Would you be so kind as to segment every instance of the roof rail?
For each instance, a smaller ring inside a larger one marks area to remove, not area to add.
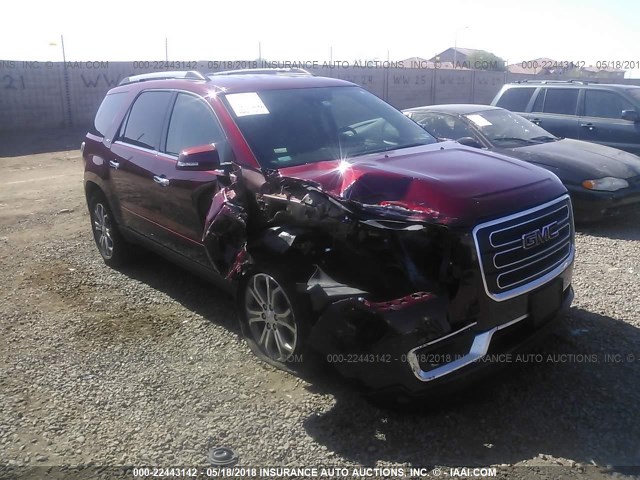
[[[590,82],[583,80],[576,80],[570,79],[572,80],[516,80],[511,83],[515,83],[522,84],[520,83],[553,84],[555,83],[560,84],[577,84],[586,85],[594,82]]]
[[[137,75],[126,77],[120,81],[119,86],[126,85],[132,83],[154,80],[175,79],[205,80],[208,78],[196,71],[162,71],[160,72],[156,72]]]
[[[208,73],[212,76],[227,75],[254,75],[258,74],[275,75],[289,75],[310,76],[314,76],[308,71],[301,68],[257,68],[253,69],[242,69]]]

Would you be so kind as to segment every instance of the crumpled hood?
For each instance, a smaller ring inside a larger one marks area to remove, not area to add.
[[[524,162],[494,153],[463,146],[453,141],[357,157],[353,159],[322,162],[279,169],[280,175],[316,182],[326,191],[334,195],[363,204],[405,209],[411,218],[420,217],[440,223],[467,225],[473,225],[482,220],[512,213],[549,201],[563,194],[566,190],[557,177],[546,170]]]
[[[541,144],[505,149],[498,149],[494,151],[548,168],[561,178],[562,182],[580,184],[583,180],[607,177],[628,178],[640,175],[640,157],[624,151],[601,145],[573,139],[563,139],[558,141]]]

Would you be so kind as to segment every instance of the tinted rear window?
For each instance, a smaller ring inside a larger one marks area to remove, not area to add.
[[[548,88],[546,94],[543,112],[547,113],[551,113],[569,115],[575,115],[576,113],[577,101],[579,90],[575,89]]]
[[[172,93],[167,91],[148,91],[141,94],[136,100],[130,112],[121,140],[131,144],[151,149],[158,149],[166,112]]]
[[[123,107],[127,97],[125,92],[119,92],[107,95],[101,104],[96,115],[93,128],[92,133],[105,137],[108,130],[115,120],[117,115]]]
[[[529,101],[530,101],[531,97],[535,90],[535,88],[511,88],[504,91],[504,92],[496,104],[496,106],[504,108],[508,110],[519,112],[525,112]]]

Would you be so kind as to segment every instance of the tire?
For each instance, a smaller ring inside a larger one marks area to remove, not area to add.
[[[130,259],[131,245],[122,237],[106,198],[102,192],[94,192],[89,199],[89,209],[93,234],[96,245],[106,265],[113,268],[122,266]]]
[[[306,346],[313,317],[311,308],[307,299],[296,292],[292,275],[276,267],[271,268],[256,268],[247,273],[241,284],[238,297],[239,317],[241,330],[252,351],[262,360],[277,368],[290,372],[297,372],[313,363],[314,353]]]

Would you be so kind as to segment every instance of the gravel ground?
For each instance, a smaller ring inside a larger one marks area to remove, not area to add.
[[[206,465],[209,448],[221,445],[233,448],[243,466],[448,466],[496,465],[501,476],[531,478],[535,476],[609,478],[630,472],[612,466],[640,466],[640,215],[612,220],[579,232],[575,277],[576,299],[568,317],[559,324],[532,361],[517,363],[505,375],[483,387],[460,393],[460,402],[431,411],[407,413],[378,410],[329,370],[301,379],[258,362],[238,334],[231,300],[209,284],[151,254],[119,272],[104,266],[92,241],[82,190],[82,166],[78,150],[0,159],[0,465],[15,467],[13,475],[45,476],[45,469],[27,471],[23,466],[100,465]]]

